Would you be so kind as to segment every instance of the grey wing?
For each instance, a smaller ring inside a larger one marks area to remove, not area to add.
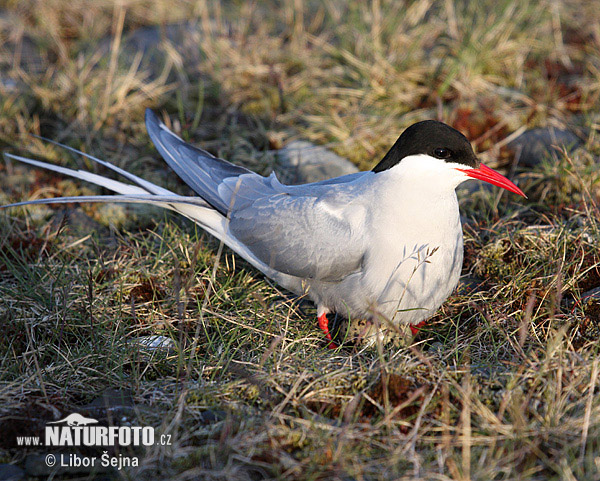
[[[352,198],[349,192],[357,189],[350,186],[373,174],[369,172],[362,172],[312,184],[293,186],[282,185],[274,175],[263,177],[244,168],[215,157],[209,153],[188,144],[170,131],[151,110],[146,110],[146,128],[157,149],[172,169],[198,194],[220,213],[230,217],[229,231],[239,242],[243,244],[261,261],[277,271],[294,276],[329,281],[340,279],[360,268],[365,250],[361,227],[364,216],[361,207],[354,207],[354,212],[347,212]],[[337,188],[344,185],[344,191]]]
[[[227,202],[222,199],[218,192],[218,187],[224,179],[244,175],[255,176],[262,179],[262,177],[243,167],[235,165],[187,143],[168,129],[151,110],[146,109],[146,126],[149,136],[162,157],[184,182],[222,214],[226,214],[229,208]]]
[[[234,208],[230,216],[229,231],[258,258],[270,267],[284,273],[298,277],[326,281],[335,281],[340,280],[361,268],[365,249],[366,238],[364,234],[365,214],[364,209],[338,200],[334,203],[314,197],[290,195],[283,193],[267,198],[261,198],[241,209]]]
[[[318,194],[321,187],[353,182],[369,173],[361,172],[319,182],[311,184],[292,186],[284,186],[272,175],[266,178],[255,173],[245,168],[215,157],[211,154],[187,143],[168,129],[151,110],[146,109],[146,125],[148,133],[158,151],[168,164],[186,184],[218,211],[225,216],[231,208],[232,194],[236,193],[236,202],[251,201],[257,197],[269,195],[284,191],[303,194],[312,193],[315,188]]]

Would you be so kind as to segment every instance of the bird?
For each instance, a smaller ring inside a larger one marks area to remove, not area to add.
[[[179,195],[89,154],[48,139],[44,139],[96,162],[121,175],[131,183],[126,183],[82,170],[74,170],[8,153],[7,158],[90,182],[111,190],[114,195],[64,197],[24,201],[3,206],[81,202],[126,202],[154,204],[180,213],[217,238],[266,276],[290,292],[310,299],[316,306],[318,324],[331,348],[337,347],[330,330],[329,320],[334,314],[346,319],[361,319],[377,326],[410,326],[413,335],[451,294],[459,282],[463,260],[463,234],[455,188],[464,181],[478,179],[525,197],[521,189],[501,174],[481,163],[468,139],[459,131],[440,121],[426,120],[415,123],[405,129],[384,157],[372,169],[308,184],[283,185],[274,173],[264,176],[215,156],[186,142],[167,127],[152,110],[147,109],[145,119],[148,135],[159,153],[176,174],[195,192],[196,196]]]

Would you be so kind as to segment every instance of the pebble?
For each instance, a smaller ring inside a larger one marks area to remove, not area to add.
[[[120,55],[124,58],[134,58],[137,54],[142,53],[140,69],[147,73],[149,81],[157,80],[162,74],[165,66],[170,67],[168,77],[169,81],[177,79],[177,75],[184,75],[190,79],[197,78],[200,74],[198,66],[202,57],[202,50],[199,46],[203,45],[203,28],[198,21],[187,21],[168,25],[154,26],[145,26],[124,34],[120,49]],[[106,36],[100,42],[92,44],[89,48],[94,52],[99,51],[108,57],[112,48],[113,36]],[[221,41],[227,40],[234,46],[233,35],[218,36]]]
[[[81,407],[81,410],[87,413],[93,417],[103,421],[107,421],[111,424],[120,425],[132,423],[136,416],[136,407],[134,403],[131,391],[127,389],[116,389],[110,388],[105,390],[102,394],[86,405]]]
[[[552,154],[560,151],[563,147],[570,151],[574,150],[582,144],[582,140],[573,132],[552,127],[544,127],[531,129],[526,131],[518,137],[507,144],[507,148],[516,155],[519,155],[518,164],[527,167],[533,167]]]
[[[581,298],[584,300],[592,300],[590,299],[600,300],[600,286],[597,287],[590,290],[589,290],[582,294]]]
[[[157,335],[152,335],[148,336],[144,336],[136,338],[129,342],[137,344],[141,347],[148,350],[168,350],[175,349],[175,342],[170,338],[165,336]]]
[[[19,481],[25,478],[25,474],[24,470],[17,466],[12,464],[0,464],[0,481]]]
[[[348,160],[343,158],[323,147],[315,145],[310,142],[301,140],[297,140],[289,143],[277,152],[277,163],[275,169],[281,182],[288,184],[298,184],[314,182],[329,179],[335,177],[358,172],[358,168]]]
[[[5,65],[11,68],[17,67],[30,74],[39,74],[46,70],[47,63],[43,55],[43,47],[39,47],[35,39],[25,34],[19,35],[14,32],[25,28],[19,15],[8,10],[0,9],[0,36],[3,36],[3,53],[8,56],[3,59],[3,65],[0,73],[5,69]],[[0,83],[6,88],[22,86],[22,83],[17,79],[8,79],[0,75]]]
[[[457,288],[457,292],[462,295],[471,295],[478,292],[482,292],[487,291],[489,287],[484,279],[480,278],[476,276],[465,276],[461,277]]]
[[[210,410],[203,411],[200,415],[200,422],[205,425],[209,424],[213,424],[222,421],[227,418],[227,414],[224,410],[214,409],[208,409]]]

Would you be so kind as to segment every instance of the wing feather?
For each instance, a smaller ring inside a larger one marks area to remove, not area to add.
[[[366,247],[367,238],[363,235],[366,222],[366,213],[360,205],[353,202],[350,193],[346,191],[333,196],[329,195],[324,196],[298,195],[284,193],[258,198],[238,209],[237,198],[230,215],[229,231],[259,259],[273,269],[296,277],[328,281],[340,280],[361,268]]]
[[[219,196],[218,187],[225,178],[249,175],[261,178],[262,177],[245,168],[215,157],[211,154],[184,141],[168,129],[151,110],[146,109],[146,125],[149,136],[162,157],[184,182],[224,216],[230,206]]]

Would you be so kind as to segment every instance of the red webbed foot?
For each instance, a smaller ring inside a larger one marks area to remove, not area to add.
[[[420,329],[427,323],[424,321],[422,321],[417,324],[413,325],[412,324],[409,326],[413,335],[414,336],[415,336],[419,333]]]
[[[318,325],[320,329],[324,332],[326,338],[329,342],[328,347],[330,349],[335,349],[339,347],[336,343],[333,342],[330,332],[329,333],[328,320],[325,312],[318,316]]]

